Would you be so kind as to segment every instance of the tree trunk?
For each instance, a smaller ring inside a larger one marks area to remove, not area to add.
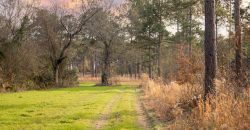
[[[83,57],[83,61],[82,72],[83,78],[85,75],[85,57]]]
[[[132,78],[133,77],[132,72],[132,67],[130,63],[128,66],[128,70],[130,78]]]
[[[157,51],[158,56],[157,63],[157,73],[158,77],[161,77],[162,72],[161,71],[161,47],[164,33],[163,30],[161,30],[158,35],[158,44],[157,49],[158,53]],[[162,5],[161,0],[159,0],[159,8],[158,6],[159,13],[158,11],[159,23],[161,27],[163,27],[162,16],[162,12],[161,8],[162,10]]]
[[[153,78],[152,73],[152,65],[151,52],[151,47],[149,45],[149,58],[148,71],[149,78],[152,79]]]
[[[236,31],[235,37],[236,41],[235,45],[236,45],[235,56],[236,66],[235,64],[236,68],[236,76],[238,77],[236,77],[239,81],[242,77],[242,47],[241,30],[240,13],[240,0],[235,0],[235,14],[234,12],[235,16],[235,33]]]
[[[216,39],[215,37],[216,41],[215,39],[216,43],[218,43],[218,17],[217,14],[215,19],[216,19],[215,25],[216,27],[215,26],[216,30],[215,28],[216,32],[215,30],[216,34],[215,35]]]
[[[59,65],[57,65],[59,64],[55,65],[53,72],[54,70],[54,79],[56,87],[60,86],[59,85]]]
[[[92,70],[91,71],[92,75],[91,73],[92,77],[96,77],[96,61],[95,56],[96,58],[95,54],[94,54],[91,59],[91,68]]]
[[[110,48],[108,44],[107,43],[103,44],[105,45],[104,52],[104,59],[103,63],[104,61],[104,66],[102,72],[102,78],[101,76],[102,81],[102,85],[105,86],[109,86],[110,84],[109,80],[110,76]]]
[[[139,79],[141,75],[141,68],[140,63],[138,63],[136,64],[137,70],[137,75]]]
[[[215,86],[214,82],[216,75],[216,65],[217,67],[216,58],[216,50],[215,31],[215,1],[213,0],[205,0],[205,41],[204,45],[205,57],[205,73],[204,84],[205,90],[204,97],[205,101],[207,97],[209,94],[214,94],[215,92]]]
[[[216,32],[215,35],[216,39],[215,37],[216,41],[215,39],[216,43],[218,43],[218,23],[219,21],[218,16],[219,15],[215,14],[215,28],[216,26],[215,31]],[[216,2],[215,7],[215,8],[219,8],[218,5],[218,0],[215,0],[215,4]]]
[[[229,25],[229,43],[231,43],[231,34],[232,24],[231,20],[232,14],[232,0],[229,0],[229,14],[230,12],[229,18],[230,16]]]
[[[193,15],[192,10],[192,6],[190,6],[189,13],[189,25],[190,23],[189,28],[189,56],[191,59],[192,55],[192,36],[193,38],[192,34],[193,36],[192,29],[192,23]]]
[[[163,34],[161,31],[159,34],[159,38],[157,50],[158,52],[157,51],[158,56],[157,63],[157,69],[158,77],[161,77],[161,72],[162,74],[161,69],[161,46],[163,35]]]
[[[94,73],[95,77],[97,77],[98,71],[98,66],[97,59],[97,55],[95,53],[94,58]]]

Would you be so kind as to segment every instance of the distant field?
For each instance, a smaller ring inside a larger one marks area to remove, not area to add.
[[[80,87],[72,88],[66,88],[42,91],[31,91],[16,93],[4,94],[0,94],[0,130],[78,130],[106,129],[108,130],[112,129],[116,130],[123,129],[132,129],[136,130],[141,129],[137,120],[135,87],[126,86],[114,87],[97,87],[90,83],[88,84],[81,84]]]

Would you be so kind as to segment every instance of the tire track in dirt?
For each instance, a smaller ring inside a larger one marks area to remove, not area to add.
[[[136,105],[137,119],[140,126],[143,130],[150,130],[149,123],[148,125],[148,120],[145,114],[145,110],[143,108],[143,104],[141,102],[139,95],[137,95],[136,98]]]
[[[121,98],[121,94],[122,96],[123,91],[120,92],[114,96],[113,95],[111,102],[110,100],[108,104],[107,104],[103,110],[103,111],[100,115],[97,121],[95,121],[95,130],[100,130],[107,124],[109,119],[111,116],[113,107],[116,105]]]

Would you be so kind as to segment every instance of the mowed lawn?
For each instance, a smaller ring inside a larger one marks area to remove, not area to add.
[[[94,86],[94,84],[89,83],[87,84],[82,84],[78,87],[72,88],[66,88],[49,90],[39,91],[32,91],[13,93],[0,94],[0,130],[72,130],[77,129],[81,130],[104,129],[110,130],[131,129],[138,130],[140,127],[137,120],[136,105],[136,98],[135,87],[128,86],[110,87],[102,87]]]

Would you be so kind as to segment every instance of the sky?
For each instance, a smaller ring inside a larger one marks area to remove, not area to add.
[[[33,0],[36,1],[40,1],[40,5],[43,6],[50,6],[54,4],[52,3],[57,3],[62,5],[64,7],[70,9],[74,9],[76,6],[78,1],[79,2],[82,0]],[[221,29],[220,27],[219,30],[219,34],[221,34],[225,36],[229,35],[226,33],[228,33],[226,25],[222,25]],[[121,4],[121,3],[126,0],[105,0],[108,1],[113,1],[113,5],[117,5]],[[174,26],[169,26],[168,29],[170,32],[175,33],[176,31],[176,27]],[[250,0],[243,0],[242,6],[244,7],[245,6],[250,2]],[[25,0],[28,1],[34,1],[32,0]]]
[[[73,9],[77,4],[77,2],[81,2],[81,0],[34,0],[37,1],[39,3],[40,3],[41,6],[49,6],[53,4],[53,3],[57,3],[62,5],[68,8]],[[117,5],[118,4],[123,3],[121,2],[125,0],[106,0],[109,1],[113,1],[113,4]],[[34,1],[32,0],[26,0],[29,1]]]
[[[221,23],[219,26],[218,30],[218,34],[224,36],[224,37],[228,37],[229,28],[228,25],[229,27],[228,23]],[[173,34],[174,34],[178,31],[176,31],[177,29],[176,25],[171,25],[173,26],[168,26],[167,29],[169,31]],[[249,5],[250,5],[250,0],[242,0],[242,5],[240,6],[245,7]],[[203,17],[200,22],[201,22],[203,26],[200,27],[204,30],[204,24],[205,26],[204,19]]]

